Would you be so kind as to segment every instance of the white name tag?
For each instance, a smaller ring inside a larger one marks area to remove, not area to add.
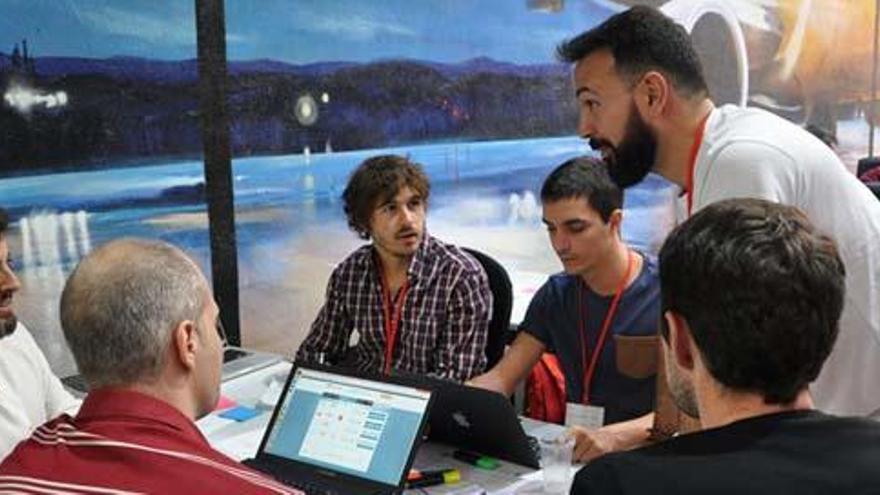
[[[590,429],[597,429],[603,426],[604,422],[604,408],[602,407],[568,402],[566,406],[565,426],[569,427],[574,426],[578,426]]]

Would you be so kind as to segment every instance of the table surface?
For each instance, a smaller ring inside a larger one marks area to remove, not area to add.
[[[227,381],[221,385],[221,395],[239,405],[256,408],[261,412],[258,416],[242,422],[221,418],[216,411],[198,421],[197,425],[213,447],[234,459],[241,460],[255,456],[277,400],[292,366],[290,362],[283,361],[273,365]],[[452,485],[442,485],[419,490],[406,490],[407,494],[424,494],[461,495],[486,493],[497,494],[541,494],[541,472],[533,469],[504,461],[499,461],[499,468],[490,471],[479,469],[451,457],[454,447],[424,442],[417,453],[413,467],[420,469],[457,468],[461,472],[462,481]],[[540,436],[561,433],[563,426],[522,418],[523,426],[529,435]]]

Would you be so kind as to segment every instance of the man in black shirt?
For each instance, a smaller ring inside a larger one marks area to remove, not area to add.
[[[729,199],[705,207],[672,232],[659,253],[663,347],[669,387],[680,409],[700,418],[703,430],[637,450],[607,455],[587,465],[576,475],[571,494],[624,494],[647,493],[703,494],[788,493],[880,493],[880,424],[867,419],[830,416],[814,410],[808,386],[819,373],[836,340],[844,296],[844,267],[833,240],[816,231],[804,214],[796,208],[756,199]]]

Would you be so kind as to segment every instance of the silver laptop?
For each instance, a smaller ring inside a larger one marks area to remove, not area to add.
[[[225,381],[277,363],[284,359],[282,356],[270,353],[255,351],[233,346],[225,346],[224,351],[222,374],[222,380]]]
[[[217,323],[217,330],[224,347],[223,362],[221,375],[223,382],[245,374],[274,364],[284,359],[283,356],[265,352],[251,350],[240,347],[229,345],[224,328],[219,317]],[[83,398],[88,391],[88,386],[83,377],[78,374],[61,378],[66,388],[77,397]]]
[[[251,350],[229,344],[228,340],[222,320],[218,317],[216,327],[224,347],[222,374],[222,380],[225,381],[271,365],[281,361],[283,357],[275,354]]]

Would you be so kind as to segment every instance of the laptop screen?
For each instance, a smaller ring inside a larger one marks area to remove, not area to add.
[[[395,486],[402,476],[427,409],[430,397],[430,391],[299,367],[292,378],[264,447],[265,453]]]

